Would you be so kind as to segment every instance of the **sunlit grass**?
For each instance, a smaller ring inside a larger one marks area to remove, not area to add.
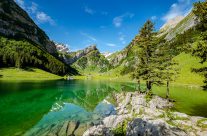
[[[183,53],[175,57],[175,59],[179,64],[180,73],[179,73],[178,77],[175,82],[177,84],[187,85],[194,86],[198,86],[198,85],[202,86],[203,84],[204,77],[196,73],[192,72],[192,68],[199,68],[203,66],[207,66],[207,63],[203,64],[203,65],[199,63],[199,59],[195,57],[193,57],[189,54],[188,54]]]
[[[0,80],[9,80],[7,81],[12,80],[53,80],[60,79],[63,77],[58,76],[42,70],[35,68],[30,68],[26,70],[14,68],[6,68],[4,69],[0,69],[0,73],[1,77]]]

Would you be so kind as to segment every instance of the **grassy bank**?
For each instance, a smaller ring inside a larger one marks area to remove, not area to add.
[[[0,80],[6,80],[4,81],[15,80],[55,80],[60,79],[63,77],[58,76],[42,70],[35,68],[22,69],[12,68],[2,68],[4,69],[0,69]]]
[[[175,82],[175,84],[182,85],[198,86],[202,86],[203,84],[204,77],[196,73],[192,72],[192,69],[195,68],[200,68],[204,66],[207,66],[207,63],[201,64],[199,63],[199,59],[195,57],[193,57],[189,54],[181,53],[181,54],[175,57],[174,59],[179,63],[178,68],[179,68],[179,72],[180,72]]]

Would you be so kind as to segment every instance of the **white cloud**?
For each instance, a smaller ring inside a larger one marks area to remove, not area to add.
[[[152,15],[151,20],[156,20],[157,18],[157,16],[153,16]]]
[[[130,18],[133,18],[134,14],[132,13],[127,12],[127,13],[124,14],[116,17],[113,19],[113,23],[115,27],[121,27],[122,23],[123,23],[124,19],[128,18],[132,19]]]
[[[90,41],[95,42],[97,41],[97,39],[89,34],[82,32],[81,31],[81,35],[82,35],[88,38],[90,40],[87,42],[92,42]]]
[[[36,3],[32,2],[32,4],[29,8],[28,6],[28,12],[32,14],[35,14],[37,12],[38,6]]]
[[[38,4],[34,3],[36,2],[31,2],[31,5],[25,4],[25,1],[23,0],[15,0],[15,1],[19,6],[25,10],[33,17],[34,17],[34,21],[35,19],[37,23],[48,23],[52,25],[55,25],[55,21],[48,15],[44,12],[38,9]]]
[[[184,16],[188,14],[192,7],[191,4],[191,0],[178,0],[176,3],[172,4],[169,10],[166,15],[165,14],[162,18],[163,21],[169,21],[169,20],[174,18],[178,16]]]
[[[55,23],[53,19],[45,13],[43,12],[37,12],[36,17],[36,18],[39,24],[40,23],[47,23],[47,22],[51,24],[51,25],[55,25]]]
[[[92,9],[86,6],[84,9],[85,12],[91,15],[95,14],[95,10]]]
[[[107,43],[106,45],[111,47],[115,47],[117,45],[112,43]]]
[[[122,44],[126,44],[126,39],[125,41],[126,36],[121,32],[119,32],[119,40]]]

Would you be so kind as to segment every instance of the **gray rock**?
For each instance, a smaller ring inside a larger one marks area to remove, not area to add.
[[[129,123],[129,124],[127,128],[127,136],[187,136],[187,134],[182,130],[181,129],[168,126],[165,122],[158,120],[156,120],[152,122],[148,122],[143,120],[139,118],[138,118]]]
[[[169,102],[169,100],[162,98],[158,96],[153,96],[152,100],[149,102],[149,107],[152,109],[158,109],[156,108],[161,109],[173,107],[173,104]]]
[[[106,127],[103,125],[97,125],[99,126],[94,126],[89,129],[88,130],[84,132],[83,136],[113,136],[113,134],[110,129]]]
[[[121,123],[126,119],[130,117],[130,115],[111,115],[111,116],[104,118],[103,122],[105,126],[112,128],[118,127],[116,126]]]

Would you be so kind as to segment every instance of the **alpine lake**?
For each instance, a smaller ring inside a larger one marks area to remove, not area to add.
[[[137,87],[136,83],[104,81],[87,80],[59,80],[55,81],[0,81],[0,136],[19,136],[23,135],[28,136],[36,136],[47,135],[48,132],[53,131],[55,134],[60,135],[71,134],[69,135],[79,134],[81,135],[85,130],[91,126],[99,123],[105,117],[116,113],[115,107],[116,105],[113,98],[113,94],[122,91],[135,91]],[[175,106],[172,110],[183,112],[190,115],[207,117],[207,93],[200,88],[180,86],[171,86],[170,91],[171,99],[175,100]],[[165,87],[154,87],[153,92],[163,97],[165,96]]]

